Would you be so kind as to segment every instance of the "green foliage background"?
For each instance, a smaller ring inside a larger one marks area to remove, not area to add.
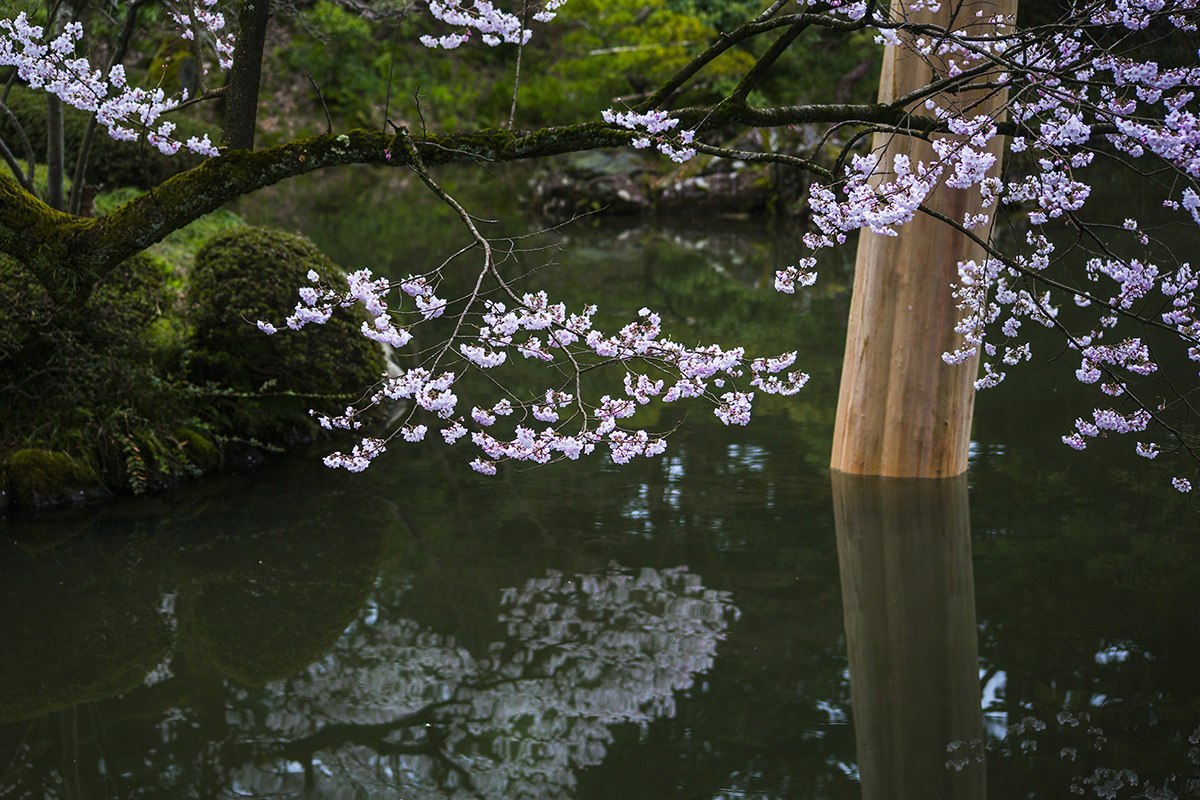
[[[448,27],[420,12],[377,27],[330,0],[319,0],[283,22],[267,78],[278,88],[301,77],[312,126],[323,126],[325,110],[344,124],[381,128],[385,109],[390,119],[415,127],[480,127],[506,125],[510,111],[517,49],[515,45],[483,46],[477,41],[451,51],[427,49],[418,42],[420,34],[446,34]],[[753,0],[571,0],[550,24],[533,23],[535,34],[523,51],[515,128],[569,123],[596,117],[603,108],[631,106],[724,33],[753,18],[761,4]],[[879,50],[867,35],[813,32],[808,35],[810,44],[793,48],[773,69],[753,99],[762,104],[833,100],[838,79]],[[768,36],[731,49],[706,68],[674,101],[676,105],[718,102],[771,42]],[[869,100],[875,92],[875,75],[855,86],[853,99]]]

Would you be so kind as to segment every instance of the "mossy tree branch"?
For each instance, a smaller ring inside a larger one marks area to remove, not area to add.
[[[223,154],[172,178],[99,220],[90,220],[51,209],[14,180],[0,176],[0,250],[24,261],[58,303],[78,305],[86,301],[93,285],[122,261],[233,199],[298,175],[342,165],[413,166],[414,158],[430,168],[451,163],[473,161],[511,161],[627,145],[635,133],[596,122],[526,132],[490,130],[463,131],[412,139],[413,147],[406,147],[400,137],[384,132],[357,131],[308,137],[257,152],[252,150],[263,37],[270,7],[267,0],[242,0],[234,64],[228,87]],[[807,123],[833,123],[873,126],[924,136],[940,127],[936,121],[911,116],[897,105],[808,105],[759,109],[746,104],[744,91],[712,107],[693,107],[672,111],[684,128],[702,132],[729,125],[761,127]],[[662,86],[647,105],[657,105],[733,44],[782,28],[785,32],[742,83],[747,90],[804,29],[812,25],[847,30],[862,24],[809,13],[778,15],[779,3],[755,20],[722,37]]]
[[[100,219],[87,219],[56,211],[27,192],[13,179],[0,175],[0,250],[24,261],[58,302],[74,306],[85,302],[94,283],[124,260],[225,203],[269,185],[310,172],[345,165],[410,166],[411,159],[400,135],[356,130],[341,135],[323,134],[258,151],[233,150],[169,179],[154,189]],[[635,134],[596,121],[582,124],[528,131],[478,130],[426,136],[413,140],[424,164],[430,168],[452,163],[513,161],[627,145]],[[893,126],[899,130],[927,134],[938,123],[905,115],[903,110],[883,105],[812,105],[762,109],[724,104],[718,112],[704,106],[676,111],[685,126],[706,130],[729,124],[760,126],[849,121]]]

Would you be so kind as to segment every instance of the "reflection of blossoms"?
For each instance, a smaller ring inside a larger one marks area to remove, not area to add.
[[[1141,774],[1132,769],[1114,765],[1128,756],[1110,746],[1108,737],[1093,716],[1093,711],[1074,712],[1064,709],[1058,712],[1051,723],[1030,715],[1008,725],[1003,737],[987,740],[960,740],[948,744],[946,770],[960,771],[972,762],[989,764],[989,774],[1004,773],[1010,765],[1037,763],[1040,788],[1045,789],[1046,766],[1054,763],[1068,789],[1062,794],[1117,800],[1124,798],[1167,798],[1192,797],[1200,780],[1195,770],[1200,764],[1200,728],[1179,727],[1179,723],[1163,721],[1150,726],[1142,735],[1150,734],[1159,725],[1169,728],[1159,739],[1159,764],[1170,764],[1169,770],[1155,769],[1153,764]],[[1113,647],[1096,655],[1123,661],[1131,652],[1121,647]]]
[[[403,797],[562,797],[575,787],[574,769],[600,763],[612,738],[609,725],[626,722],[644,723],[675,713],[674,692],[690,688],[696,674],[710,668],[730,615],[737,615],[725,593],[706,589],[683,567],[663,570],[644,569],[637,577],[622,571],[570,577],[554,572],[504,592],[499,620],[507,626],[508,640],[492,644],[477,658],[449,637],[433,632],[408,619],[364,625],[345,635],[334,650],[298,679],[271,686],[278,697],[266,722],[273,732],[292,741],[280,747],[290,763],[309,760],[322,781],[380,791],[402,791]],[[285,779],[277,770],[249,767],[239,771],[238,784],[277,791]]]

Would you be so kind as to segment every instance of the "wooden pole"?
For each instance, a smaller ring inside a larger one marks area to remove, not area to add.
[[[958,280],[957,263],[983,257],[980,248],[942,222],[921,213],[900,228],[897,238],[861,231],[830,467],[846,473],[900,477],[949,477],[966,471],[978,359],[956,366],[947,365],[940,356],[959,347],[961,336],[953,331],[959,315],[949,286]],[[901,47],[887,49],[881,73],[879,101],[887,103],[927,84],[933,72],[926,60]],[[1017,0],[943,0],[938,12],[916,11],[909,18],[966,31],[995,14],[1016,15]],[[873,151],[881,154],[880,165],[890,169],[895,153],[907,153],[914,164],[937,158],[928,143],[908,137],[876,134]],[[956,221],[981,212],[979,193],[938,187],[925,203]],[[955,106],[970,109],[970,115],[996,113],[1006,99],[1002,92],[989,97],[984,91],[953,96]],[[999,136],[988,144],[998,160],[989,175],[999,175],[1002,144]],[[985,239],[991,228],[980,226],[975,231]],[[922,105],[916,105],[913,113],[927,113]]]

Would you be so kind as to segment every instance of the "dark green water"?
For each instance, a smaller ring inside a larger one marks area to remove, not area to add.
[[[360,477],[325,470],[314,453],[145,499],[0,520],[0,538],[67,542],[35,550],[0,545],[0,798],[252,797],[315,798],[945,798],[1200,797],[1200,541],[1195,508],[1167,487],[1168,468],[1128,456],[1123,442],[1078,454],[1058,443],[1087,399],[1054,384],[1069,365],[1040,361],[979,401],[971,470],[965,480],[944,482],[848,481],[829,476],[827,464],[849,279],[845,266],[829,266],[813,294],[792,300],[765,290],[771,270],[786,265],[795,241],[758,226],[581,227],[538,279],[563,296],[606,296],[619,316],[644,304],[667,310],[676,329],[723,341],[744,338],[765,352],[797,347],[813,382],[794,401],[769,403],[748,429],[725,429],[702,407],[645,420],[664,429],[684,420],[663,458],[616,468],[601,461],[482,478],[467,470],[465,451],[433,445],[398,447]],[[415,229],[379,221],[349,202],[300,221],[336,259],[360,267],[367,252],[395,273],[451,237],[432,211],[413,212]]]

